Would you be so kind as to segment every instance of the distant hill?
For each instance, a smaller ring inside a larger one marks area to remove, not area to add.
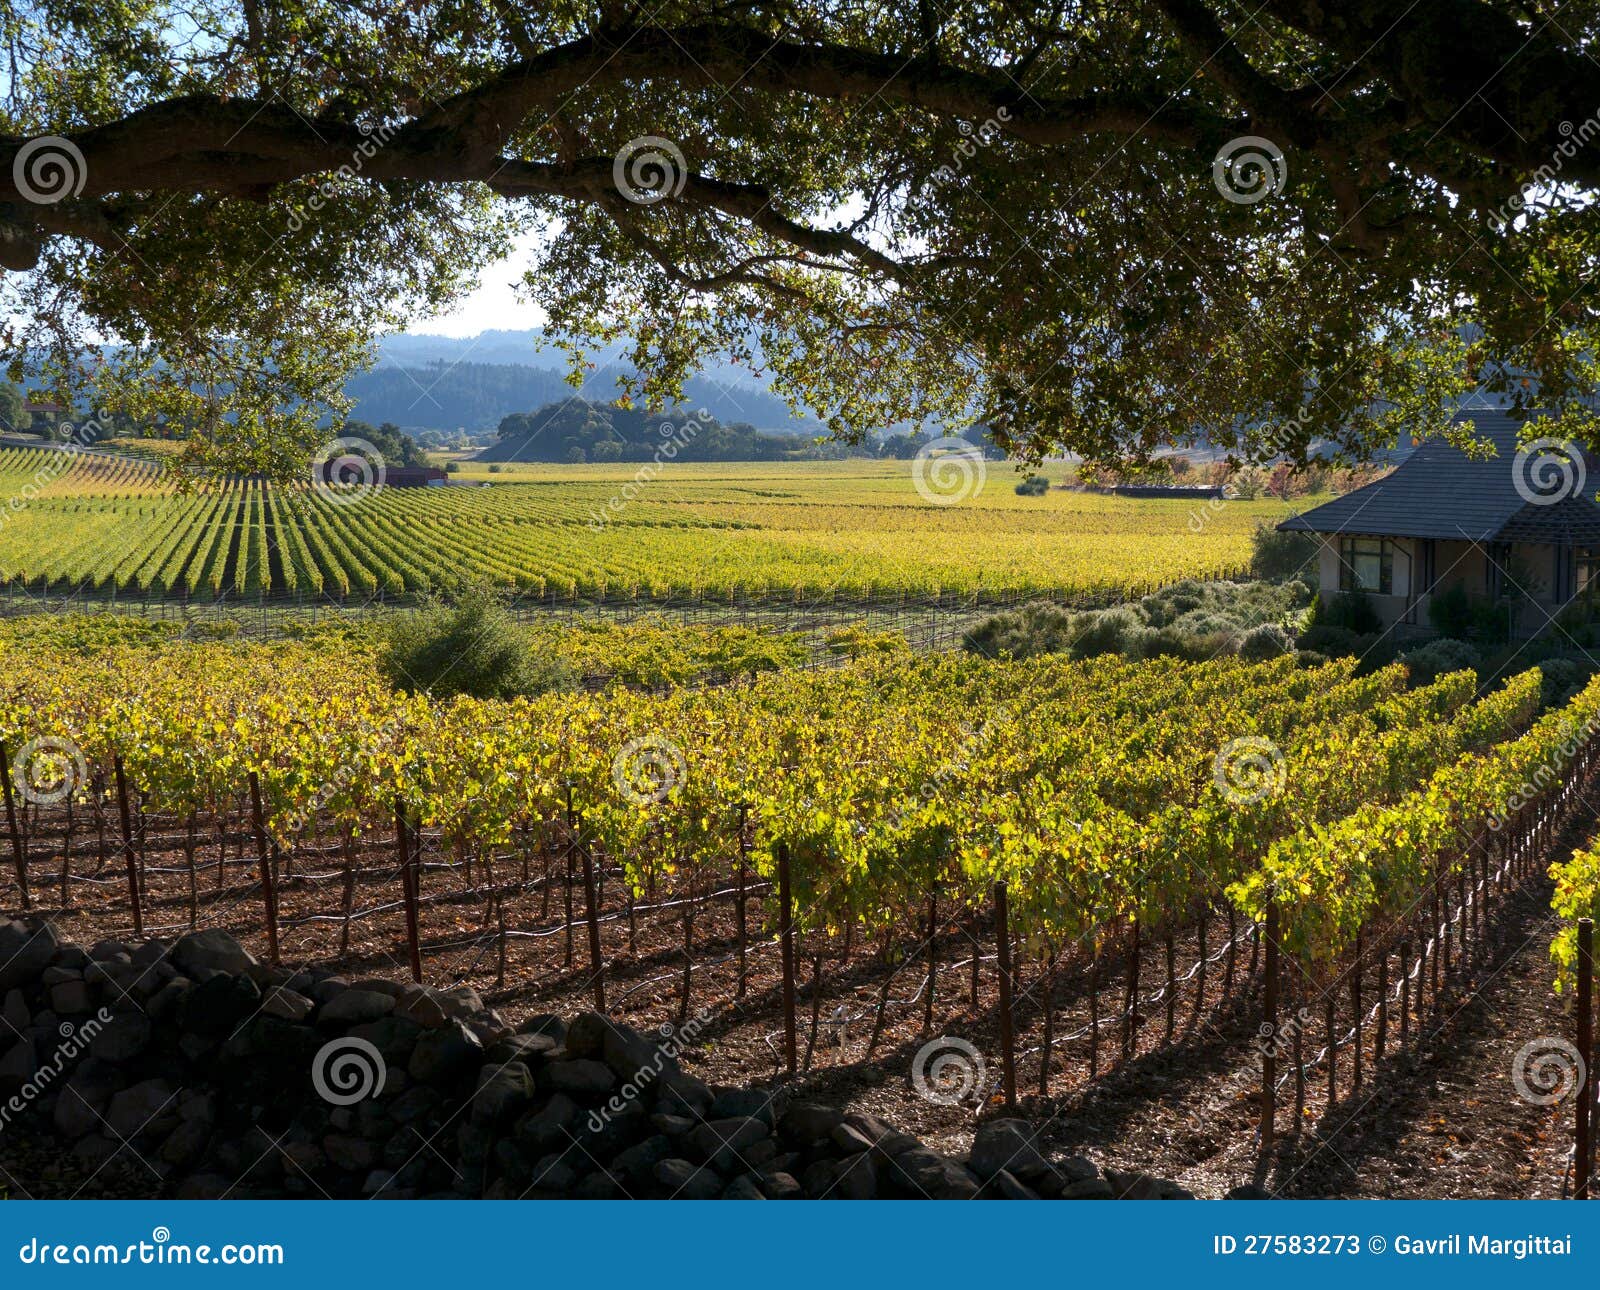
[[[539,349],[542,332],[491,330],[471,338],[394,334],[380,339],[377,365],[349,380],[345,390],[357,403],[351,415],[373,423],[389,421],[409,430],[493,430],[503,417],[576,396],[604,403],[617,396],[616,377],[626,371],[623,344],[595,348],[590,360],[599,364],[578,392],[566,383],[562,356],[553,349]],[[824,433],[819,421],[791,416],[788,406],[752,374],[730,364],[713,364],[686,384],[683,411],[703,409],[720,423],[748,423],[760,431],[815,436]]]

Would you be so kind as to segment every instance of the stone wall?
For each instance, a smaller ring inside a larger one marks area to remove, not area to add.
[[[144,1178],[145,1194],[180,1197],[707,1198],[745,1199],[918,1197],[1179,1198],[1189,1194],[1160,1179],[1100,1170],[1083,1157],[1047,1158],[1024,1120],[991,1120],[980,1126],[970,1157],[953,1160],[868,1115],[842,1112],[777,1090],[711,1087],[683,1070],[676,1056],[704,1019],[646,1034],[595,1013],[532,1016],[514,1029],[467,987],[448,990],[268,967],[218,930],[192,933],[171,944],[102,942],[88,949],[60,942],[49,924],[0,923],[0,1151],[9,1133],[47,1136],[88,1173],[117,1158]]]

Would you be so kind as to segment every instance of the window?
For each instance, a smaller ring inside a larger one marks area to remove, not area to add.
[[[1363,591],[1385,594],[1392,594],[1393,545],[1388,539],[1341,537],[1340,542],[1340,590],[1345,591]]]
[[[1574,553],[1575,559],[1575,594],[1593,597],[1600,596],[1600,549],[1579,547]]]

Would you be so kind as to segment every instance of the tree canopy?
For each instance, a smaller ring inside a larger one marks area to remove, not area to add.
[[[528,286],[582,369],[584,340],[635,338],[624,395],[661,407],[707,354],[758,365],[781,394],[847,436],[903,420],[963,425],[982,417],[1013,450],[1135,456],[1201,432],[1246,456],[1299,455],[1317,437],[1354,451],[1441,425],[1456,396],[1474,386],[1566,413],[1576,432],[1595,385],[1600,158],[1594,0],[1096,0],[683,0],[481,4],[463,0],[42,1],[0,4],[8,66],[0,106],[0,239],[13,359],[124,411],[193,428],[192,461],[295,474],[375,332],[458,299],[519,235],[538,235]]]

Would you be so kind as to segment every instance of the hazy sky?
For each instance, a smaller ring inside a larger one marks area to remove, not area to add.
[[[525,245],[510,257],[492,266],[483,273],[479,288],[455,310],[436,317],[416,320],[404,329],[407,333],[469,338],[483,331],[498,329],[521,330],[543,326],[547,319],[542,308],[530,302],[519,302],[514,284],[520,280],[528,264],[531,246]]]

